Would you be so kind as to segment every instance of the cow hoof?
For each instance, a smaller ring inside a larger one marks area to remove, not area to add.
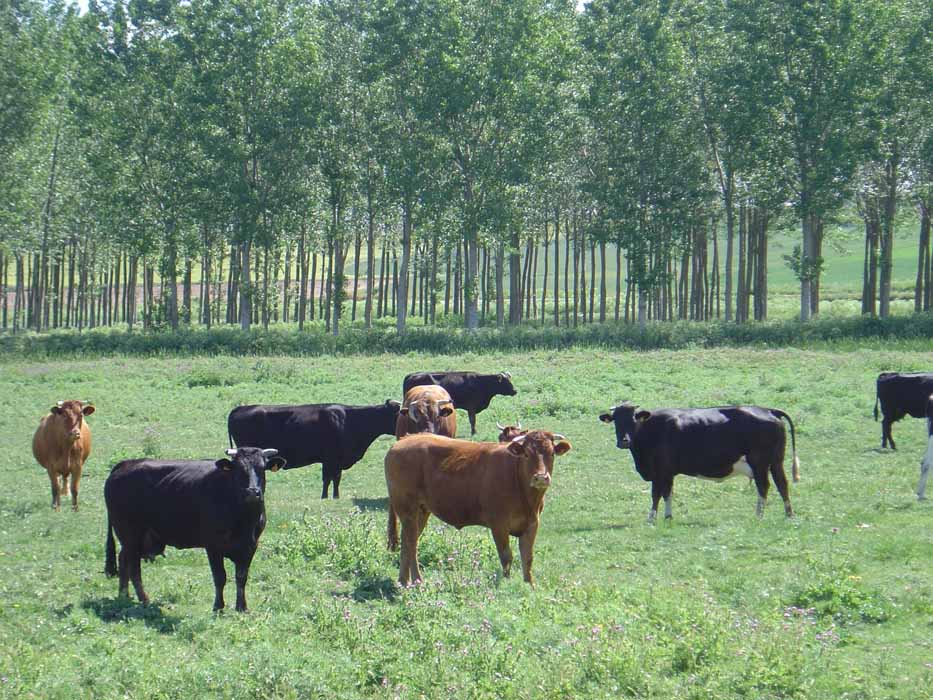
[[[926,496],[922,494],[918,494],[918,501],[926,501],[927,499],[927,497]]]

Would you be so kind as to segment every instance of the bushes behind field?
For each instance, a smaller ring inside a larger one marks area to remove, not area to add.
[[[161,355],[270,355],[303,356],[426,352],[434,354],[449,354],[551,350],[581,347],[632,350],[677,349],[692,347],[750,346],[755,347],[804,347],[818,345],[862,344],[866,341],[933,341],[933,312],[883,319],[866,317],[817,319],[808,322],[786,321],[741,324],[682,322],[650,322],[645,328],[617,323],[580,325],[576,328],[527,326],[501,329],[487,327],[473,332],[447,327],[414,327],[399,335],[388,326],[368,330],[348,328],[335,337],[316,326],[299,332],[293,325],[246,331],[231,327],[150,332],[103,329],[81,332],[0,334],[0,354],[9,358],[122,355],[140,356]]]

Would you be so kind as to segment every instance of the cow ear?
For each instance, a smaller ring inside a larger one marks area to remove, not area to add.
[[[281,457],[277,456],[269,459],[266,464],[266,468],[270,471],[275,472],[282,468],[286,467],[286,460]]]
[[[634,417],[635,417],[636,421],[645,421],[651,416],[651,412],[643,410],[636,413]]]
[[[215,462],[215,466],[219,469],[223,471],[232,471],[234,464],[228,459],[220,459]]]
[[[516,456],[521,456],[524,452],[524,447],[522,441],[513,441],[509,443],[507,448],[509,452]]]
[[[599,416],[599,420],[606,423],[611,423],[613,422],[613,418],[611,414],[609,413],[604,413]]]
[[[57,415],[61,413],[61,411],[60,407],[56,405],[56,406],[51,407],[50,412],[52,414]]]
[[[442,417],[447,417],[451,415],[455,410],[449,406],[446,406],[439,411],[439,415]]]
[[[567,441],[563,440],[558,442],[554,445],[554,453],[559,456],[563,455],[571,450],[571,444]]]
[[[83,415],[88,416],[94,413],[96,409],[93,405],[86,405],[82,410]]]

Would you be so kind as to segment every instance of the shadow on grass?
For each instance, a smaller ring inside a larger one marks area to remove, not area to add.
[[[91,611],[101,620],[108,623],[141,620],[146,626],[163,634],[174,634],[181,623],[181,617],[166,614],[159,605],[154,603],[140,604],[130,599],[118,597],[116,598],[101,598],[86,600],[80,605],[83,609]]]
[[[354,601],[359,602],[366,602],[374,600],[385,600],[390,602],[394,602],[398,596],[399,590],[394,580],[387,577],[382,577],[375,576],[361,578],[356,581],[356,586],[351,595]]]
[[[374,499],[368,498],[358,498],[354,497],[352,500],[355,507],[364,512],[369,511],[388,511],[388,497]]]

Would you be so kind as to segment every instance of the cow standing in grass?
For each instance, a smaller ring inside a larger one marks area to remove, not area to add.
[[[910,373],[884,372],[879,375],[876,382],[876,402],[874,408],[874,419],[878,421],[880,404],[882,417],[882,448],[890,445],[892,450],[896,449],[892,433],[892,424],[907,415],[917,418],[922,418],[926,416],[925,410],[928,396],[933,393],[933,373]]]
[[[68,493],[68,480],[71,479],[72,511],[78,511],[78,489],[83,467],[91,451],[91,431],[85,418],[95,412],[95,408],[88,401],[69,400],[57,402],[41,420],[33,438],[32,448],[35,459],[47,472],[51,483],[52,507],[56,511],[60,509],[61,495]]]
[[[109,577],[119,573],[119,594],[127,597],[129,580],[133,583],[139,602],[148,603],[141,579],[141,558],[152,559],[167,547],[206,549],[215,587],[214,611],[225,607],[223,592],[226,581],[224,557],[234,562],[236,574],[236,611],[247,610],[245,591],[250,566],[266,523],[264,500],[266,471],[276,471],[286,463],[274,449],[242,448],[226,450],[227,458],[216,460],[125,460],[115,465],[105,483],[104,490],[108,521],[105,572]],[[114,532],[121,543],[118,568]]]
[[[388,546],[393,550],[399,546],[396,514],[402,525],[399,583],[403,585],[421,580],[418,558],[418,540],[431,514],[459,529],[468,525],[481,525],[490,529],[498,552],[504,575],[509,577],[512,558],[509,536],[518,536],[524,580],[533,584],[532,574],[533,550],[546,490],[550,485],[555,455],[566,454],[572,447],[563,436],[545,431],[531,431],[507,443],[478,443],[427,434],[409,436],[392,446],[385,457],[385,471],[389,497]]]
[[[638,474],[652,485],[652,505],[648,521],[655,522],[660,498],[665,499],[665,518],[672,518],[672,489],[674,477],[680,474],[718,481],[734,476],[743,475],[753,479],[759,495],[756,511],[758,518],[762,516],[769,488],[769,472],[783,500],[787,517],[793,516],[787,481],[783,465],[786,441],[783,419],[790,425],[793,449],[793,479],[799,481],[799,465],[796,454],[794,426],[789,416],[781,410],[751,406],[739,406],[693,409],[637,410],[637,406],[622,404],[599,416],[603,422],[615,424],[618,449],[630,449]]]
[[[436,385],[414,386],[406,394],[396,422],[396,436],[399,440],[409,434],[430,433],[456,438],[456,415],[451,397],[442,387]]]
[[[445,372],[418,372],[407,375],[403,381],[403,394],[407,394],[412,387],[422,385],[438,385],[444,388],[453,400],[455,408],[467,411],[472,436],[476,434],[476,415],[488,407],[493,397],[497,395],[514,396],[518,394],[511,381],[511,373],[503,372],[495,374],[482,374],[466,371],[447,371]]]

